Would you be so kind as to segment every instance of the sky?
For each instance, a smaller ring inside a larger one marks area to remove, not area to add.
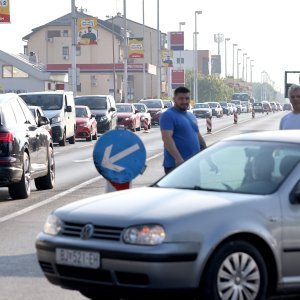
[[[201,10],[202,14],[197,17],[198,27],[198,49],[210,50],[212,54],[217,54],[218,48],[214,40],[214,34],[220,33],[231,40],[227,44],[227,61],[228,75],[232,75],[232,61],[233,43],[239,44],[235,49],[240,48],[240,63],[242,59],[242,53],[246,53],[253,62],[253,81],[260,82],[262,71],[266,71],[277,90],[283,92],[285,70],[300,70],[299,47],[298,29],[300,5],[300,0],[287,0],[283,1],[265,0],[204,0],[200,1],[190,0],[159,0],[160,6],[160,29],[164,32],[175,31],[179,30],[179,22],[187,22],[182,28],[185,33],[185,49],[193,50],[193,34],[195,30],[194,15],[195,11]],[[71,11],[71,0],[11,0],[11,24],[0,24],[0,50],[12,53],[23,53],[23,44],[22,38],[33,29],[68,13]],[[114,15],[118,12],[123,13],[123,0],[76,0],[76,6],[86,9],[89,14],[105,20],[107,15]],[[127,18],[142,23],[142,0],[126,0],[126,6]],[[152,27],[157,28],[157,0],[145,0],[145,24]],[[220,52],[224,65],[224,43],[222,43]],[[299,83],[298,75],[293,78],[289,78],[290,82]]]

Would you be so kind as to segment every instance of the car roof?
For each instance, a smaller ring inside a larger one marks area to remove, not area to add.
[[[75,105],[75,108],[88,108],[89,110],[89,107],[84,105]]]
[[[78,95],[80,96],[76,96],[75,98],[88,97],[106,97],[110,96],[111,98],[111,95]]]
[[[291,143],[300,144],[300,130],[275,130],[273,131],[266,131],[254,132],[246,133],[238,135],[224,139],[224,141],[230,141],[234,140],[237,141],[255,141],[280,142]]]
[[[35,92],[21,93],[18,95],[28,95],[43,94],[72,94],[72,92],[68,91],[56,90],[58,91],[45,91]]]

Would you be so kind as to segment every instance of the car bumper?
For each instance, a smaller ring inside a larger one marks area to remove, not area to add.
[[[86,127],[77,126],[76,133],[76,138],[83,138],[90,137],[91,133],[90,128]]]
[[[7,186],[12,183],[18,182],[21,180],[23,173],[22,166],[18,166],[14,158],[1,158],[0,161],[0,186],[3,187]]]
[[[114,292],[118,290],[131,293],[135,296],[139,291],[143,293],[147,290],[155,292],[162,291],[170,292],[176,290],[196,290],[199,284],[199,280],[198,276],[199,272],[195,262],[200,245],[197,243],[167,243],[154,247],[126,245],[122,243],[110,242],[80,241],[79,239],[75,242],[70,243],[66,242],[66,238],[46,236],[45,234],[40,234],[36,243],[38,260],[43,271],[48,280],[54,284],[67,288],[80,290],[86,283],[94,288],[105,291]],[[99,252],[101,257],[101,268],[96,270],[57,265],[55,261],[55,250],[57,247],[61,248],[82,250]],[[129,291],[125,290],[130,287]]]
[[[128,129],[134,129],[134,121],[132,120],[124,121],[126,120],[119,121],[119,119],[117,123],[119,127],[120,125],[123,126]]]

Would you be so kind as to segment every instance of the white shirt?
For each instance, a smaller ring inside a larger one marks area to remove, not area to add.
[[[290,112],[281,119],[279,128],[280,130],[295,129],[300,129],[300,113],[298,113]]]

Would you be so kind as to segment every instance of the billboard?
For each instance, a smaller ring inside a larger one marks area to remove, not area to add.
[[[0,0],[0,23],[10,23],[10,5],[9,0]]]
[[[78,18],[78,44],[81,45],[97,45],[98,34],[97,27],[97,18],[89,17],[91,18]]]
[[[161,50],[161,55],[162,67],[173,67],[173,51],[171,50]]]
[[[212,55],[211,58],[211,73],[214,74],[221,74],[221,56],[219,55]]]
[[[172,50],[179,51],[183,51],[184,49],[184,33],[183,31],[179,31],[177,32],[169,32],[169,39],[170,43],[169,48]]]
[[[171,78],[172,80],[172,89],[175,89],[180,86],[184,86],[185,84],[185,74],[184,70],[172,70]]]
[[[144,39],[142,38],[129,38],[128,41],[128,57],[131,58],[144,58]]]

